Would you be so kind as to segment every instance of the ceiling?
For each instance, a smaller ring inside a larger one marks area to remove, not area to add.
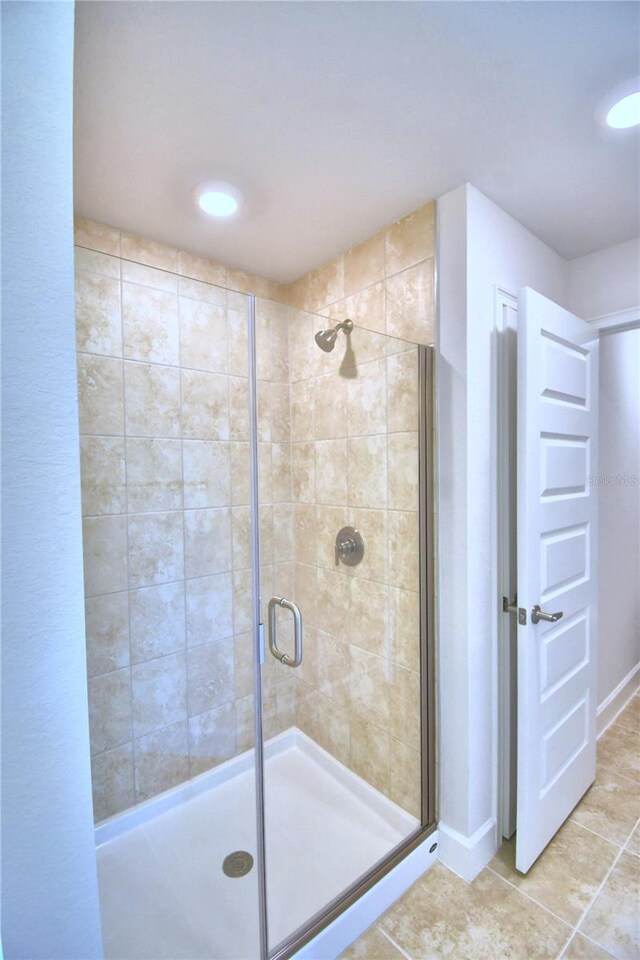
[[[596,106],[611,89],[639,74],[640,5],[635,2],[371,2],[175,2],[83,1],[76,4],[75,187],[77,212],[283,282],[294,279],[427,201],[468,180],[567,259],[573,258],[639,235],[640,130],[607,131],[595,119]],[[192,195],[195,183],[215,179],[231,181],[246,195],[245,215],[232,222],[212,222],[197,211]]]

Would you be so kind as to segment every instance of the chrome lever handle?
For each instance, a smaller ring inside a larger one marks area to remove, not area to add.
[[[302,618],[300,610],[296,604],[283,597],[274,597],[269,601],[268,610],[269,638],[269,648],[272,655],[283,664],[292,667],[297,667],[301,665],[303,652],[302,645]],[[276,641],[277,626],[276,621],[276,610],[278,606],[289,610],[293,613],[294,625],[295,651],[293,659],[278,649]]]
[[[531,623],[536,624],[540,621],[554,623],[559,621],[563,616],[563,612],[561,611],[554,613],[544,613],[539,605],[535,605],[532,609],[531,614]]]

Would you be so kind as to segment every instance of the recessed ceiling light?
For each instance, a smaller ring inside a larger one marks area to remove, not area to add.
[[[198,202],[202,210],[212,216],[221,217],[227,217],[232,215],[238,210],[238,202],[231,196],[227,193],[220,191],[207,191],[200,194]]]
[[[601,100],[596,109],[596,118],[598,125],[606,129],[610,135],[617,136],[613,131],[623,131],[640,125],[640,76],[635,76],[622,83],[610,90],[606,96]]]
[[[616,129],[624,129],[640,124],[640,91],[629,94],[614,104],[609,110],[606,117],[606,121],[609,126]]]
[[[240,208],[243,198],[241,191],[229,184],[217,182],[201,184],[196,188],[195,195],[198,206],[204,213],[216,218],[229,218],[234,216]]]

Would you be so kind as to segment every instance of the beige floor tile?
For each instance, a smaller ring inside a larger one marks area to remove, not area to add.
[[[632,731],[616,722],[608,729],[598,741],[597,750],[597,758],[598,768],[606,767],[621,775],[640,782],[640,733]]]
[[[581,935],[576,934],[562,955],[561,960],[609,960],[610,954]]]
[[[637,693],[630,701],[625,708],[616,719],[616,723],[633,731],[640,732],[640,693]]]
[[[609,870],[618,852],[617,847],[569,820],[563,826],[525,876],[515,869],[515,839],[503,845],[489,866],[515,885],[521,891],[569,923],[576,924]]]
[[[378,926],[372,926],[345,951],[340,956],[339,960],[400,960],[403,956],[382,932]]]
[[[640,955],[640,912],[638,908],[640,901],[640,860],[624,852],[589,911],[579,929],[619,960],[633,960]]]
[[[628,841],[626,851],[640,857],[640,822],[636,827]]]
[[[490,871],[484,870],[470,886],[439,863],[426,874],[383,917],[380,924],[399,946],[411,956],[420,960],[438,960],[445,957],[458,960],[495,960],[508,957],[512,960],[547,960],[558,956],[572,932],[567,925],[524,897],[510,885]]]
[[[624,845],[640,816],[640,785],[618,775],[603,766],[598,772],[596,781],[571,814],[571,819],[616,844]]]

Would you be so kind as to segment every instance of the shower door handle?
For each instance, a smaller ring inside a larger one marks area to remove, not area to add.
[[[269,648],[272,655],[283,664],[292,667],[297,667],[301,665],[303,652],[302,645],[302,618],[300,610],[295,603],[283,597],[274,597],[269,601],[268,610],[269,638]],[[276,610],[278,606],[290,610],[293,616],[294,624],[295,653],[293,658],[283,653],[278,649],[276,641],[277,626],[276,621]]]

